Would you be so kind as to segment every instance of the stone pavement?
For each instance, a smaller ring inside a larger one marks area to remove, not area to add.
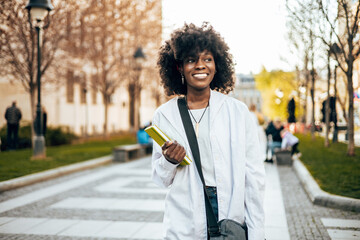
[[[162,222],[166,189],[161,189],[155,186],[150,180],[150,156],[135,161],[119,164],[113,164],[79,172],[14,190],[4,192],[0,194],[0,239],[52,239],[56,240],[73,239],[77,240],[98,239],[142,240],[149,239],[161,239]],[[266,164],[267,184],[265,195],[266,239],[270,240],[295,239],[359,239],[360,221],[360,214],[325,208],[312,205],[302,188],[294,173],[290,167],[278,167],[273,164]]]
[[[314,205],[310,200],[300,183],[294,171],[291,167],[283,166],[277,166],[281,184],[281,188],[283,197],[289,231],[291,239],[315,239],[350,240],[360,239],[360,213],[351,212]]]

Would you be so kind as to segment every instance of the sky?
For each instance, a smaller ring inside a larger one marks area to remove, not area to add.
[[[181,27],[186,23],[193,23],[199,26],[205,21],[209,22],[214,28],[225,40],[229,46],[235,62],[235,72],[246,74],[252,73],[257,74],[263,65],[268,71],[278,69],[289,71],[293,69],[292,59],[286,38],[285,0],[184,0],[163,0],[163,39],[167,40],[174,29]]]

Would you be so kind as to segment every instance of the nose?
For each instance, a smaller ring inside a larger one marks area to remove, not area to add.
[[[205,65],[203,61],[201,60],[203,59],[198,59],[196,63],[195,69],[196,68],[198,70],[206,68],[205,67]]]

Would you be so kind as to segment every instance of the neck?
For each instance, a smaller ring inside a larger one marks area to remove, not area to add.
[[[205,91],[198,92],[188,91],[186,98],[189,109],[200,109],[205,108],[209,105],[208,104],[210,97],[210,89],[206,89]]]

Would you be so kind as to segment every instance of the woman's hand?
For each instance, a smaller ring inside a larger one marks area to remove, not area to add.
[[[175,141],[168,141],[164,143],[162,147],[162,152],[164,156],[169,162],[174,164],[178,164],[182,162],[186,154],[185,148]]]

